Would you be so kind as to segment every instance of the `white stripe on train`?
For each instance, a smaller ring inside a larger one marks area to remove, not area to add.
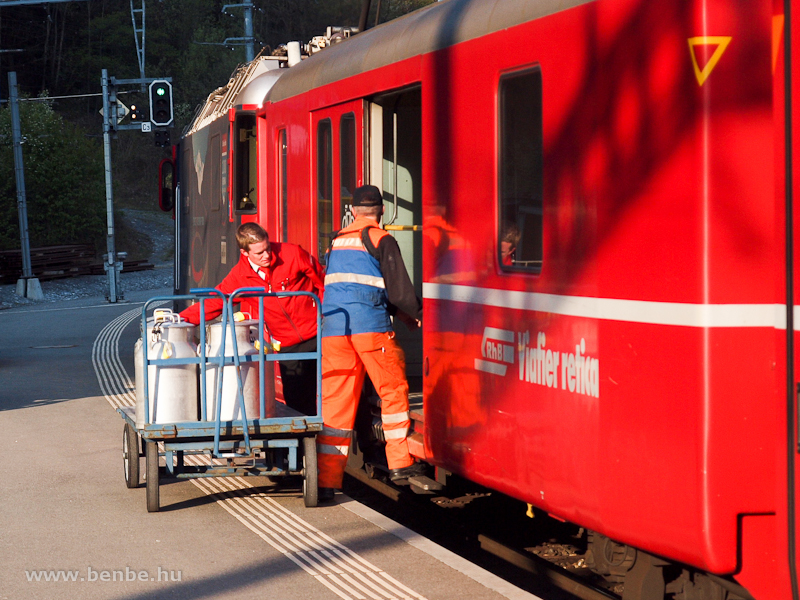
[[[459,302],[469,304],[548,313],[566,316],[649,324],[709,328],[748,328],[769,327],[786,330],[786,310],[783,304],[701,304],[658,302],[591,297],[571,296],[494,289],[469,286],[431,283],[423,283],[423,295],[424,299]],[[800,306],[794,306],[795,330],[800,329]]]

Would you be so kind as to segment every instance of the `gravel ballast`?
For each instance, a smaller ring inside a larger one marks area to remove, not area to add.
[[[152,242],[152,247],[148,261],[155,265],[155,269],[120,274],[120,282],[123,298],[130,293],[151,290],[173,290],[173,270],[172,249],[174,242],[174,223],[170,214],[157,211],[147,211],[126,209],[121,213],[128,225],[146,234]],[[104,300],[108,294],[108,276],[104,274],[57,279],[40,282],[44,298],[38,302],[16,295],[16,283],[0,285],[0,310],[18,307],[34,307],[83,298],[98,298]],[[120,252],[127,249],[119,247]]]

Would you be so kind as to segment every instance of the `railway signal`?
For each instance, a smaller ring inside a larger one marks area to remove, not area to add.
[[[133,103],[130,108],[130,112],[131,122],[139,123],[144,121],[145,118],[141,110]]]
[[[171,83],[165,80],[154,80],[149,87],[150,111],[150,120],[156,126],[168,126],[172,124],[173,120],[173,107],[172,88]]]
[[[156,143],[163,147],[170,146],[169,134],[166,128],[173,123],[172,88],[170,78],[148,79],[119,79],[108,76],[107,69],[102,69],[103,107],[101,112],[103,118],[104,158],[106,189],[106,203],[108,227],[107,242],[108,251],[106,255],[105,268],[108,274],[109,285],[107,299],[114,304],[122,297],[119,288],[119,272],[122,263],[115,259],[120,256],[116,251],[114,228],[113,193],[111,162],[111,138],[116,136],[116,131],[127,130],[137,130],[148,133],[154,125],[161,131],[156,137]],[[150,120],[146,118],[145,110],[136,105],[131,107],[131,123],[121,124],[122,118],[129,114],[128,108],[117,100],[117,87],[138,84],[143,88],[145,84],[149,84]]]
[[[168,129],[156,129],[154,133],[155,145],[162,147],[167,147],[171,145],[170,137],[170,133]]]

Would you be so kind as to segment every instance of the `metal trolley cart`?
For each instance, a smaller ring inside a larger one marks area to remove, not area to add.
[[[142,355],[137,367],[137,405],[143,414],[137,415],[137,407],[124,407],[117,410],[125,421],[123,436],[123,458],[125,481],[129,488],[139,487],[140,447],[145,458],[146,496],[148,512],[159,512],[159,482],[162,474],[182,479],[204,477],[256,475],[274,477],[299,476],[303,477],[303,496],[306,507],[317,506],[318,500],[316,434],[322,430],[321,403],[321,345],[319,337],[321,317],[319,297],[309,292],[286,292],[268,293],[258,288],[241,288],[227,296],[215,289],[195,289],[188,295],[155,297],[147,301],[142,310]],[[280,356],[266,351],[272,342],[264,336],[264,299],[287,296],[311,295],[317,306],[317,351]],[[159,322],[148,324],[147,313],[150,307],[161,301],[200,300],[199,348],[196,354],[173,352],[175,345],[167,342],[150,350],[156,357],[147,356],[151,330],[159,334]],[[274,360],[316,360],[316,415],[307,416],[265,395],[266,377],[274,377]],[[169,369],[182,368],[200,375],[189,376],[185,382],[190,387],[193,382],[200,390],[195,396],[199,402],[198,418],[170,422],[153,415],[160,383],[159,378]],[[251,323],[258,326],[257,351],[242,352],[237,341],[233,308],[238,298],[258,297],[259,317]],[[223,306],[220,323],[222,333],[218,352],[209,355],[206,330],[205,301],[218,296]],[[248,415],[245,399],[246,389],[242,374],[246,368],[252,378],[256,363],[258,374],[258,415]],[[239,418],[227,418],[222,414],[224,377],[235,377],[235,410]],[[207,389],[207,374],[212,374],[212,390]],[[201,457],[190,461],[197,464],[186,464],[188,456]],[[165,467],[158,466],[161,455],[165,458]],[[226,351],[226,340],[232,344],[232,350]],[[163,443],[163,452],[159,452],[159,443]]]

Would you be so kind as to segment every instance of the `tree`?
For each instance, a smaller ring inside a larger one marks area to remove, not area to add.
[[[28,213],[29,236],[32,246],[52,245],[72,243],[90,243],[101,246],[104,239],[105,217],[103,158],[101,144],[86,137],[82,131],[55,113],[49,103],[42,101],[22,101],[20,106]],[[0,109],[0,249],[19,249],[20,242],[13,154],[10,108]]]

